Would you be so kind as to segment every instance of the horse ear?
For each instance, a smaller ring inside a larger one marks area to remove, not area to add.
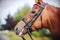
[[[35,0],[36,3],[42,4],[44,2],[41,0]]]

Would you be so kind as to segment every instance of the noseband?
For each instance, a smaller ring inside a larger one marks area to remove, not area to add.
[[[27,21],[26,17],[25,19],[24,17],[22,20],[25,24],[24,28],[25,27],[27,31],[27,32],[32,40],[33,40],[31,36],[32,28],[32,26],[38,17],[40,16],[41,20],[41,25],[42,23],[42,12],[45,7],[46,3],[42,2],[44,3],[42,5],[38,4],[35,5],[38,5],[40,8],[34,15],[30,20],[31,21]],[[23,40],[27,40],[25,39],[22,37]],[[33,11],[33,10],[32,9],[32,11]]]

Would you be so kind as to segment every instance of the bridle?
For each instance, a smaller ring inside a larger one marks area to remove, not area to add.
[[[31,21],[27,21],[26,17],[25,19],[24,17],[22,20],[25,24],[25,26],[24,26],[27,31],[27,32],[32,40],[33,40],[31,36],[32,28],[31,28],[34,23],[39,16],[40,16],[41,20],[41,26],[42,24],[42,12],[45,7],[46,3],[42,2],[44,3],[41,5],[37,3],[36,5],[37,5],[41,8],[37,11],[39,12],[34,13],[34,16],[29,20]],[[23,37],[22,38],[23,40],[27,40]],[[34,11],[33,9],[32,11]]]
[[[31,36],[32,28],[31,28],[34,23],[39,16],[41,17],[41,25],[42,23],[42,14],[41,14],[43,10],[45,7],[46,3],[42,2],[44,3],[42,5],[38,4],[37,5],[41,8],[37,11],[39,12],[36,12],[34,16],[29,20],[31,21],[27,21],[26,18],[23,18],[22,20],[25,24],[24,28],[25,27],[27,31],[27,32],[32,40],[33,40]],[[27,40],[23,37],[22,38],[23,40]],[[33,11],[33,10],[32,9],[32,11]],[[27,26],[27,27],[26,28],[26,26]]]

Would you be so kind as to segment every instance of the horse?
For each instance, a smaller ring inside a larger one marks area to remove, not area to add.
[[[55,4],[53,3],[52,5],[51,3],[48,2],[45,2],[45,0],[35,0],[35,2],[36,4],[33,5],[32,10],[28,12],[24,18],[18,22],[18,24],[15,26],[15,31],[17,35],[22,36],[25,35],[25,33],[27,33],[27,31],[26,28],[29,28],[30,31],[33,32],[34,30],[41,30],[42,28],[46,28],[49,29],[51,31],[51,33],[54,39],[54,40],[60,40],[60,6],[54,5],[57,4],[57,2],[59,3],[60,1],[58,0],[57,1],[56,0],[51,0],[52,3],[54,1],[55,2]],[[41,9],[41,8],[43,8]],[[47,1],[47,0],[46,1]],[[55,2],[56,1],[56,2]],[[59,4],[58,4],[59,5]],[[42,10],[42,11],[41,11]],[[41,11],[41,12],[40,11]],[[37,16],[36,16],[37,15]]]

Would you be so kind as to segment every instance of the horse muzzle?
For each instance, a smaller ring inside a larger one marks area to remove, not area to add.
[[[27,32],[27,30],[25,28],[18,30],[18,28],[15,28],[16,35],[18,35],[20,37],[24,36]]]

